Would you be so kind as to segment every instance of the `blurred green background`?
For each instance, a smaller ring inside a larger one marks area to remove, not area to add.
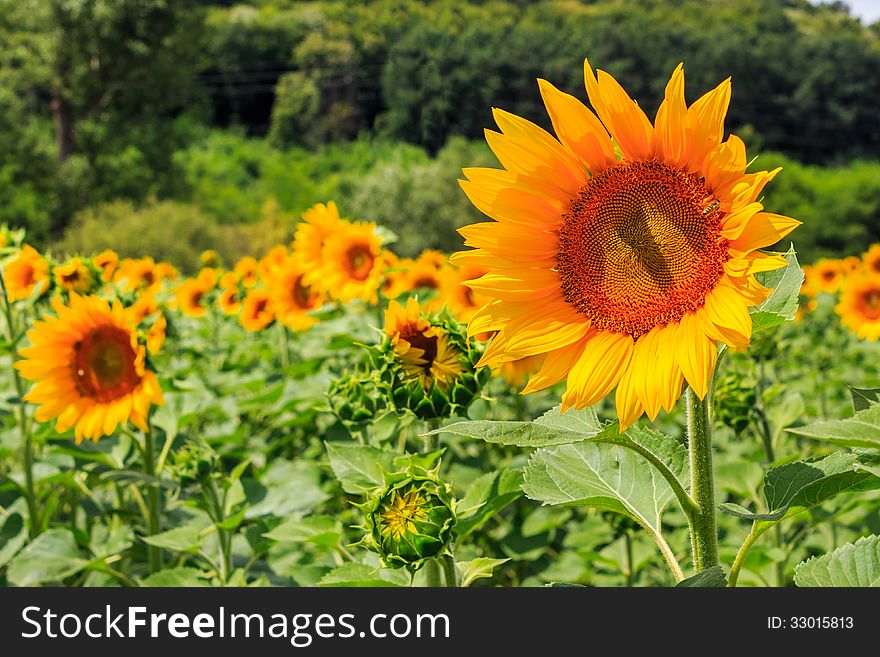
[[[453,251],[461,243],[453,229],[478,217],[456,185],[460,167],[495,163],[480,136],[492,124],[491,107],[502,107],[548,126],[534,78],[543,77],[584,99],[582,60],[613,73],[652,117],[674,65],[685,60],[689,102],[731,74],[735,88],[727,128],[743,137],[761,168],[786,167],[767,192],[766,207],[804,220],[795,237],[802,260],[860,252],[880,234],[880,22],[865,24],[840,3],[815,5],[805,0],[587,0],[462,2],[397,0],[309,2],[254,0],[248,3],[187,0],[0,0],[0,223],[27,227],[34,245],[89,253],[111,245],[125,255],[153,254],[191,270],[198,252],[211,246],[230,258],[249,252],[259,254],[286,237],[302,209],[333,197],[348,216],[379,221],[401,235],[398,251],[409,256],[427,246]]]

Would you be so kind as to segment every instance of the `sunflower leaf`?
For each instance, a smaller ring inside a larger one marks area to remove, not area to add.
[[[770,296],[752,311],[753,333],[757,333],[780,325],[786,321],[793,319],[798,309],[798,297],[804,278],[804,273],[799,265],[794,248],[792,245],[787,253],[783,254],[788,263],[786,267],[773,271],[761,273],[756,276],[759,283],[773,290]]]
[[[880,449],[880,406],[871,406],[863,410],[857,412],[854,417],[842,420],[834,420],[822,421],[799,427],[789,427],[787,431],[803,436],[833,443],[841,446],[857,448]]]
[[[548,505],[576,505],[612,511],[629,517],[654,534],[660,535],[661,514],[675,497],[673,490],[657,469],[642,456],[621,445],[591,442],[583,442],[539,449],[532,456],[524,472],[524,489],[527,496]],[[686,473],[686,464],[677,459],[669,463],[672,472],[680,481]]]
[[[794,579],[797,586],[802,587],[880,587],[880,536],[872,535],[858,539],[855,543],[845,544],[832,552],[819,557],[814,557],[798,565],[795,570]]]
[[[866,389],[849,386],[848,387],[852,397],[854,409],[856,412],[864,410],[874,406],[880,406],[880,388],[868,388]]]
[[[619,435],[619,424],[615,421],[602,423],[592,408],[580,410],[570,410],[562,414],[558,405],[534,421],[466,421],[449,424],[427,434],[449,433],[466,439],[478,439],[490,443],[524,447],[537,447],[575,443],[590,440],[624,440]]]
[[[82,558],[73,533],[67,529],[56,528],[45,531],[11,560],[8,566],[7,577],[10,583],[16,586],[34,586],[48,582],[58,582],[88,567],[88,561]]]

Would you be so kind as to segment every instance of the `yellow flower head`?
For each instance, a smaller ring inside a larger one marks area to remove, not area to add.
[[[319,203],[302,213],[303,222],[298,224],[292,246],[297,255],[303,262],[307,269],[312,270],[321,266],[322,253],[326,240],[339,232],[342,222],[337,207],[333,201],[329,201],[326,205]]]
[[[239,295],[239,291],[237,287],[227,287],[223,288],[219,297],[218,302],[222,312],[226,315],[237,315],[241,309],[241,303]]]
[[[242,304],[240,319],[240,323],[245,330],[252,332],[259,331],[273,323],[275,318],[271,306],[271,299],[268,291],[261,289],[253,289],[248,292]]]
[[[437,290],[440,286],[440,268],[445,264],[446,260],[444,255],[436,251],[429,250],[422,253],[416,260],[411,262],[407,270],[408,286],[408,290]]]
[[[74,257],[62,265],[55,266],[53,269],[54,278],[57,286],[69,292],[75,292],[81,295],[89,293],[92,289],[94,283],[93,278],[92,271],[79,257]]]
[[[289,255],[287,247],[282,244],[271,249],[257,264],[257,270],[260,278],[266,280],[272,277],[274,273],[285,261]]]
[[[865,269],[874,274],[880,274],[880,243],[878,243],[873,245],[863,254],[862,259]]]
[[[209,249],[202,252],[199,257],[200,264],[206,267],[214,267],[220,265],[220,259],[219,255],[214,249]]]
[[[200,270],[196,278],[206,291],[213,289],[217,284],[219,278],[217,270],[208,267]]]
[[[184,315],[197,318],[206,316],[207,311],[204,302],[204,298],[209,290],[200,279],[187,279],[178,286],[176,292],[176,301],[178,310]]]
[[[317,321],[310,313],[323,305],[323,297],[311,287],[305,283],[306,270],[304,264],[297,258],[289,256],[280,267],[276,269],[272,278],[268,283],[270,292],[272,312],[279,321],[292,330],[299,331],[307,329]]]
[[[322,267],[315,271],[308,269],[307,283],[316,287],[330,296],[342,302],[349,302],[357,299],[376,304],[383,275],[381,255],[381,239],[376,233],[375,223],[358,222],[341,225],[338,232],[325,243],[322,253]],[[307,261],[303,260],[304,266],[308,267]]]
[[[824,258],[819,260],[813,265],[805,269],[805,292],[812,297],[821,292],[825,292],[831,294],[838,292],[843,281],[846,269],[842,260]]]
[[[245,256],[235,264],[233,271],[240,277],[241,284],[245,287],[252,287],[257,283],[258,264],[257,260],[250,256]]]
[[[149,405],[163,403],[162,394],[156,375],[145,367],[145,347],[138,342],[136,328],[118,300],[111,305],[106,301],[95,296],[84,297],[71,293],[69,304],[63,305],[57,297],[53,302],[55,316],[48,316],[37,322],[28,335],[31,346],[21,350],[22,359],[15,364],[24,378],[36,382],[24,400],[40,405],[36,412],[36,419],[41,423],[57,417],[56,430],[63,432],[74,426],[77,443],[84,438],[96,440],[115,431],[118,425],[130,422],[145,431]]]
[[[462,187],[476,207],[496,221],[461,228],[466,244],[476,249],[453,260],[482,266],[489,272],[467,284],[489,300],[470,321],[470,334],[498,331],[479,363],[493,367],[529,356],[545,355],[543,364],[523,391],[530,392],[567,380],[562,409],[590,407],[615,389],[617,410],[623,429],[645,413],[653,419],[661,408],[672,409],[686,381],[700,398],[705,397],[720,341],[740,350],[749,344],[753,325],[748,309],[764,300],[771,292],[756,282],[755,274],[785,266],[785,258],[757,251],[778,242],[801,222],[765,211],[757,199],[778,170],[745,173],[748,161],[742,140],[732,135],[724,139],[724,121],[732,89],[728,79],[689,106],[685,103],[683,66],[675,68],[653,124],[613,77],[584,63],[585,87],[595,114],[579,100],[541,79],[539,85],[556,137],[531,122],[501,110],[493,111],[501,132],[487,131],[487,140],[504,169],[466,169]]]
[[[160,279],[156,271],[156,264],[152,257],[147,257],[138,259],[126,258],[120,261],[115,273],[114,279],[118,282],[123,284],[123,288],[128,291],[145,289],[153,287]]]
[[[407,377],[419,379],[423,389],[428,390],[435,381],[443,388],[454,381],[463,371],[457,351],[449,342],[442,327],[432,325],[424,316],[419,303],[413,298],[409,298],[405,306],[395,301],[391,301],[385,313],[385,322],[384,331],[389,338],[395,354],[402,366]]]
[[[218,287],[225,289],[235,287],[237,287],[241,281],[241,278],[239,274],[233,271],[227,271],[223,273],[218,282]]]
[[[861,338],[873,341],[880,339],[880,274],[874,274],[867,272],[860,276],[856,275],[849,278],[844,283],[839,302],[835,309],[841,319],[841,323]]]
[[[94,263],[101,271],[102,280],[106,282],[112,280],[115,272],[119,263],[119,256],[115,251],[108,249],[97,255],[93,260]]]
[[[37,251],[30,246],[25,244],[16,256],[4,267],[2,272],[9,300],[15,301],[29,298],[36,290],[39,295],[46,291],[49,281],[49,264]]]
[[[154,291],[149,290],[141,293],[132,305],[127,308],[127,312],[132,321],[135,325],[139,325],[148,317],[158,312],[159,308]]]

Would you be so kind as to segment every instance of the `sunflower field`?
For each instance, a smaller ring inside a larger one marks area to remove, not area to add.
[[[280,244],[234,261],[207,249],[186,275],[169,262],[105,252],[66,253],[34,248],[24,229],[0,227],[0,583],[10,586],[302,586],[341,587],[482,586],[868,586],[880,571],[880,243],[840,259],[825,258],[801,267],[796,250],[799,219],[764,209],[764,188],[786,172],[754,166],[743,140],[724,129],[732,92],[729,78],[687,104],[683,65],[674,68],[652,121],[612,75],[585,62],[583,99],[537,81],[552,133],[515,114],[497,109],[485,139],[498,161],[494,167],[464,167],[459,186],[485,220],[462,227],[463,249],[451,254],[429,249],[412,258],[395,252],[396,234],[366,217],[349,217],[329,198],[288,221]]]

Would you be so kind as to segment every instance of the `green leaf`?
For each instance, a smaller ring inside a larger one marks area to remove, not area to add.
[[[636,443],[650,452],[672,472],[686,488],[690,479],[689,460],[689,454],[686,446],[674,438],[652,428],[645,426],[634,425],[626,430],[626,436]]]
[[[402,587],[410,585],[405,571],[390,571],[386,569],[374,567],[365,564],[355,563],[348,563],[328,573],[319,580],[317,585],[323,587]]]
[[[616,512],[631,518],[647,529],[659,535],[661,513],[675,497],[673,490],[659,472],[645,458],[622,446],[602,443],[584,442],[540,449],[533,454],[524,472],[524,489],[527,496],[547,504],[579,505]],[[680,481],[685,472],[685,465],[677,459],[672,460],[672,472]]]
[[[778,326],[785,322],[794,318],[798,308],[798,298],[804,277],[804,271],[800,268],[793,245],[784,256],[788,263],[786,267],[776,270],[758,274],[757,279],[761,284],[773,290],[772,294],[761,304],[752,311],[753,333],[758,333]]]
[[[797,586],[802,587],[880,587],[880,536],[873,535],[858,539],[855,543],[846,544],[828,554],[818,557],[814,557],[798,565],[795,570],[794,579]]]
[[[729,514],[752,520],[773,523],[789,518],[821,503],[843,492],[871,490],[880,487],[880,478],[857,467],[859,455],[848,452],[836,452],[823,457],[789,463],[771,469],[765,474],[763,491],[770,513],[754,513],[735,504],[724,504],[720,507]]]
[[[456,511],[457,516],[456,533],[459,538],[466,536],[475,530],[500,510],[523,495],[522,487],[523,478],[521,469],[505,469],[505,470],[488,473],[480,477],[470,484],[464,497],[459,501]]]
[[[281,542],[306,542],[325,547],[334,547],[340,544],[342,536],[342,528],[339,520],[330,516],[313,516],[303,519],[291,519],[284,522],[265,534],[265,537]]]
[[[204,587],[209,586],[209,582],[205,581],[210,577],[210,575],[198,569],[189,567],[181,567],[160,571],[145,578],[141,581],[141,585],[147,587]]]
[[[848,387],[852,397],[854,409],[856,412],[864,410],[874,406],[880,405],[880,388],[860,388],[849,386]]]
[[[296,514],[302,515],[313,510],[330,496],[321,488],[321,471],[315,463],[303,460],[293,461],[278,459],[271,464],[259,481],[248,478],[241,481],[249,505],[244,516],[249,519],[267,515],[285,517]]]
[[[34,586],[48,582],[58,582],[82,570],[88,565],[88,561],[82,558],[73,534],[69,529],[50,529],[40,535],[14,558],[8,564],[7,577],[10,583],[17,586]]]
[[[460,574],[460,587],[467,587],[477,579],[491,577],[495,568],[509,561],[509,559],[478,558],[468,561],[456,563],[456,567]]]
[[[143,541],[151,545],[165,549],[180,552],[194,552],[199,549],[201,542],[200,529],[196,526],[192,524],[179,527],[150,536],[141,537]]]
[[[677,584],[675,588],[702,587],[719,588],[727,586],[727,579],[724,571],[721,566],[715,566],[692,576],[684,579]]]
[[[393,469],[394,461],[396,454],[371,447],[365,446],[331,443],[327,442],[325,445],[332,470],[341,484],[345,492],[352,494],[362,494],[385,486],[384,473]]]
[[[880,406],[871,406],[863,410],[857,412],[854,417],[842,420],[830,421],[822,421],[804,426],[789,428],[787,431],[803,436],[833,443],[841,446],[861,448],[880,449]]]
[[[596,440],[611,439],[619,435],[619,427],[616,421],[605,423],[600,422],[594,409],[571,410],[561,414],[559,405],[534,421],[468,421],[452,423],[427,434],[448,433],[464,438],[482,440],[489,443],[525,447],[538,447],[582,442],[586,440]]]
[[[28,533],[27,526],[21,513],[9,513],[5,518],[2,527],[0,527],[0,568],[4,565],[23,547],[27,540]]]

